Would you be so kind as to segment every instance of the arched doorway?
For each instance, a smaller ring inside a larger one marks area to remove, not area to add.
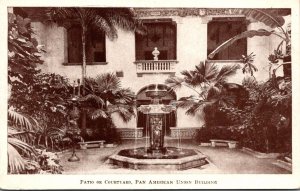
[[[167,90],[167,91],[166,95],[159,100],[159,104],[172,105],[176,99],[176,93],[170,88],[163,84],[152,84],[142,88],[137,94],[136,98],[137,102],[137,107],[139,107],[142,105],[147,105],[151,104],[151,98],[146,96],[146,91],[149,90],[154,90],[156,87],[160,90]],[[170,135],[170,127],[176,127],[177,120],[176,111],[172,111],[171,113],[165,115],[163,123],[163,129],[167,136]],[[138,111],[137,114],[137,127],[142,127],[143,129],[143,136],[147,135],[146,134],[146,124],[149,123],[149,119],[146,114],[142,114],[144,113]]]

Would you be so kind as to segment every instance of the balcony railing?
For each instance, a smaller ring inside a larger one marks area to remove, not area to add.
[[[176,65],[179,62],[175,60],[140,60],[133,63],[137,64],[136,65],[137,74],[143,74],[160,73],[175,73]]]

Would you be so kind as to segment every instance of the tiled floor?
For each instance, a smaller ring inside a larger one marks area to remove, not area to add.
[[[181,145],[184,148],[191,148],[196,149],[208,157],[210,164],[197,168],[181,171],[171,172],[174,173],[200,173],[217,174],[215,173],[224,174],[286,174],[290,172],[273,164],[276,160],[274,159],[264,159],[256,158],[253,156],[238,149],[230,149],[223,147],[201,147],[194,143],[189,141],[183,141]],[[77,150],[77,155],[81,160],[77,162],[68,162],[67,159],[71,156],[71,152],[66,152],[59,155],[64,169],[64,174],[87,174],[120,173],[151,173],[151,171],[125,169],[110,165],[107,161],[108,157],[122,149],[127,148],[131,148],[144,146],[144,140],[138,140],[135,145],[135,141],[126,140],[120,145],[114,148],[98,148],[83,150]],[[165,144],[168,146],[178,146],[178,142],[175,140],[167,140]],[[168,171],[162,171],[159,173],[169,173]]]

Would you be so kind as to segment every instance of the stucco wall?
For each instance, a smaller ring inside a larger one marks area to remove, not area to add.
[[[99,65],[87,66],[87,76],[94,77],[104,72],[124,71],[124,75],[121,79],[123,87],[130,87],[136,93],[142,88],[150,84],[157,83],[163,84],[168,75],[164,74],[149,74],[138,77],[136,73],[136,67],[134,63],[135,59],[135,37],[133,33],[118,30],[118,39],[112,41],[106,38],[106,57],[107,65]],[[201,61],[206,59],[207,51],[207,22],[205,18],[195,17],[174,17],[173,19],[177,24],[177,59],[179,62],[176,67],[176,75],[180,75],[181,70],[192,69]],[[35,22],[32,25],[37,36],[39,43],[44,45],[47,52],[44,56],[45,64],[41,66],[42,70],[46,72],[54,72],[66,76],[72,81],[81,77],[81,66],[64,66],[62,63],[66,62],[67,58],[66,31],[63,27],[59,27],[54,24],[50,26]],[[268,78],[268,55],[274,50],[274,44],[277,44],[278,38],[274,37],[256,37],[249,39],[247,44],[248,54],[252,52],[256,53],[255,63],[259,70],[255,75],[258,80],[264,80]],[[203,124],[202,116],[191,117],[186,115],[184,110],[178,108],[177,117],[177,127],[201,127]],[[121,128],[136,127],[136,119],[134,118],[127,124],[122,123],[117,116],[113,116],[116,125]],[[265,28],[264,24],[257,22],[249,23],[248,29],[252,29]],[[190,95],[192,92],[188,89],[183,89],[177,92],[177,98]],[[240,83],[244,77],[239,70],[238,75],[234,76],[230,81]]]

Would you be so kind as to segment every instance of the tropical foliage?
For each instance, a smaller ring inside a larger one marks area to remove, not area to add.
[[[37,65],[44,63],[40,58],[43,51],[37,43],[36,39],[32,37],[33,32],[30,26],[30,21],[27,17],[25,19],[20,16],[9,13],[8,28],[8,80],[10,92],[10,96],[8,102],[8,166],[8,173],[41,173],[46,170],[49,173],[57,173],[61,172],[58,162],[56,158],[54,163],[47,159],[48,162],[42,162],[41,158],[43,154],[36,149],[37,143],[43,142],[43,148],[49,148],[55,143],[52,138],[54,130],[64,125],[67,120],[65,120],[68,104],[67,98],[69,95],[69,86],[67,80],[61,76],[53,74],[43,74],[37,69]],[[52,168],[55,162],[57,168]],[[54,158],[49,156],[48,158]]]
[[[244,65],[242,69],[242,72],[245,73],[250,73],[251,76],[253,76],[254,72],[257,72],[258,71],[257,67],[253,64],[255,55],[253,53],[252,51],[252,53],[246,56],[244,55],[242,55],[242,59],[241,60]]]
[[[20,173],[25,171],[29,161],[27,159],[31,157],[31,156],[35,154],[35,151],[33,147],[26,143],[26,142],[30,140],[31,131],[33,126],[33,125],[28,118],[21,114],[13,110],[11,107],[8,111],[9,120],[8,135],[8,153],[7,151],[8,157],[8,172],[13,173]]]
[[[56,141],[58,140],[54,140],[59,132],[61,128],[68,126],[68,121],[66,118],[70,109],[71,105],[70,96],[71,98],[70,90],[70,86],[65,78],[59,75],[55,74],[46,74],[38,73],[32,76],[32,83],[28,84],[25,87],[21,84],[15,83],[11,88],[11,96],[9,100],[9,104],[15,107],[17,111],[21,111],[25,114],[38,121],[38,125],[35,128],[35,138],[33,139],[37,145],[43,146],[45,149],[49,146],[53,148]]]
[[[17,84],[25,86],[29,83],[32,83],[32,75],[37,73],[38,71],[36,68],[36,66],[44,62],[40,59],[41,54],[43,51],[42,47],[38,45],[36,38],[31,37],[32,31],[30,27],[30,19],[26,18],[24,20],[21,16],[10,13],[8,15],[8,84]]]
[[[35,134],[34,130],[34,126],[37,126],[36,121],[26,117],[22,114],[17,112],[11,107],[8,111],[9,118],[8,137],[8,146],[7,150],[8,158],[8,172],[12,174],[27,174],[40,173],[44,174],[48,173],[53,174],[57,174],[62,172],[62,167],[59,163],[57,155],[51,152],[47,152],[43,150],[36,149],[33,145],[30,138]]]
[[[134,103],[135,98],[134,94],[130,89],[126,88],[121,88],[120,79],[113,73],[105,73],[96,77],[95,79],[91,78],[86,79],[86,95],[79,99],[80,104],[82,109],[86,110],[90,119],[94,121],[93,123],[97,124],[95,121],[99,121],[98,122],[98,127],[100,122],[103,129],[99,131],[105,132],[113,126],[111,117],[114,113],[118,115],[124,122],[128,122],[134,115]]]
[[[264,152],[289,152],[291,149],[291,96],[290,63],[288,61],[289,68],[284,65],[284,77],[276,77],[276,70],[284,64],[279,64],[279,59],[290,61],[291,49],[291,37],[290,24],[286,30],[282,28],[285,22],[283,17],[291,14],[291,9],[233,9],[233,13],[245,15],[248,18],[259,21],[272,28],[277,28],[277,30],[269,30],[262,29],[245,31],[238,35],[231,38],[224,42],[207,56],[212,59],[214,55],[231,45],[238,40],[244,38],[250,38],[256,36],[266,36],[275,35],[282,39],[282,40],[274,51],[269,57],[269,81],[262,83],[258,83],[252,75],[258,69],[252,64],[254,55],[252,53],[248,56],[244,55],[241,60],[244,64],[243,73],[249,72],[252,77],[244,80],[243,85],[249,93],[249,97],[243,107],[221,107],[220,110],[225,114],[230,126],[226,128],[238,137],[243,145]],[[285,52],[281,49],[284,44],[286,47]]]
[[[291,148],[291,98],[292,94],[290,82],[286,82],[282,79],[278,79],[279,84],[275,87],[271,79],[264,83],[259,84],[254,78],[244,78],[243,86],[249,91],[249,98],[245,103],[244,107],[242,108],[231,107],[222,109],[227,116],[230,121],[231,119],[231,128],[232,133],[238,134],[239,140],[243,146],[251,147],[253,149],[265,152],[289,152]]]
[[[111,40],[113,40],[118,37],[117,28],[129,31],[134,31],[138,33],[143,33],[144,31],[141,21],[135,16],[133,9],[125,8],[84,8],[80,7],[76,8],[69,8],[63,7],[57,8],[51,8],[46,11],[50,19],[55,22],[62,23],[71,21],[74,24],[79,24],[82,30],[81,34],[82,42],[82,75],[83,95],[86,95],[85,91],[86,91],[85,85],[88,84],[85,82],[86,76],[86,39],[87,31],[92,28],[105,33]],[[86,114],[84,110],[82,112],[82,128],[86,129]],[[98,115],[103,115],[103,112],[98,111]]]
[[[224,42],[208,55],[208,58],[212,59],[217,53],[223,50],[224,50],[238,40],[244,38],[251,38],[257,36],[266,36],[275,35],[282,39],[286,44],[288,46],[290,46],[290,36],[289,31],[282,28],[283,24],[284,26],[285,21],[283,17],[291,14],[291,10],[289,9],[233,9],[232,12],[236,14],[245,15],[247,19],[248,18],[256,20],[262,22],[267,26],[268,26],[272,28],[278,28],[279,32],[277,32],[274,30],[270,30],[270,31],[263,29],[245,31],[231,38]]]
[[[186,113],[192,115],[196,114],[198,112],[202,111],[204,106],[211,106],[218,105],[227,106],[231,105],[235,102],[234,97],[227,92],[225,86],[228,85],[227,81],[228,77],[229,77],[236,73],[236,70],[240,67],[237,65],[230,65],[224,66],[219,69],[215,64],[209,64],[206,62],[202,62],[196,66],[194,70],[186,70],[181,72],[184,78],[176,77],[172,77],[166,80],[166,84],[171,88],[175,90],[183,86],[187,87],[195,93],[195,94],[187,97],[183,97],[178,100],[177,106],[187,109]]]

